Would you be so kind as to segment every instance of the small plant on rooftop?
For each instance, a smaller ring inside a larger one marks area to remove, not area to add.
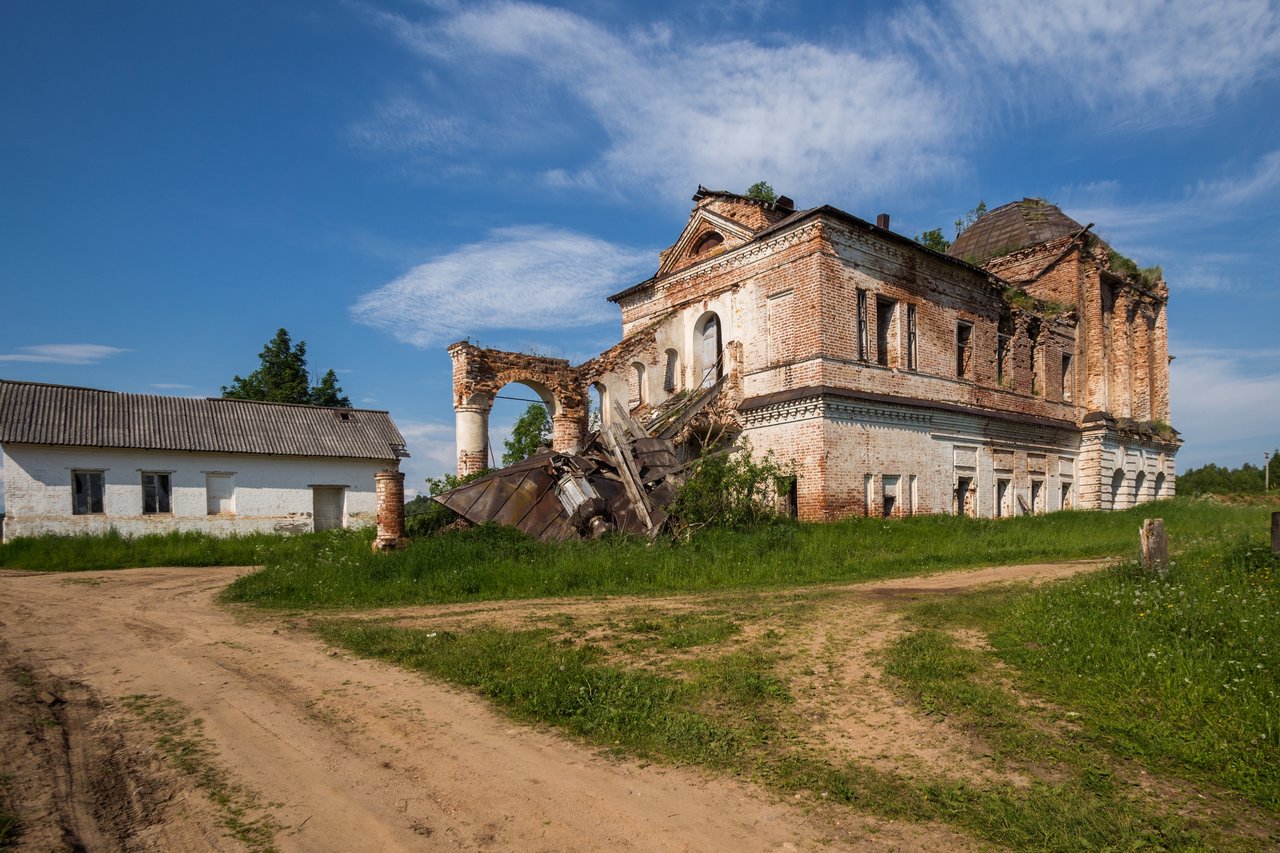
[[[766,202],[773,202],[777,200],[778,196],[768,182],[761,180],[751,185],[745,193],[745,197],[754,200]]]

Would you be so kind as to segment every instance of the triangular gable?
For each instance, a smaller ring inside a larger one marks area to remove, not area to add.
[[[657,275],[661,276],[681,270],[701,261],[748,243],[755,235],[754,229],[704,207],[695,209],[677,241],[660,254],[660,265]],[[696,251],[702,242],[712,234],[719,234],[721,241],[700,251]]]

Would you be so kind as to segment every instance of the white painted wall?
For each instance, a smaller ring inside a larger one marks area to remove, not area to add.
[[[127,535],[190,529],[218,535],[247,532],[302,532],[312,530],[313,486],[345,486],[344,527],[372,525],[376,520],[375,473],[388,467],[388,461],[79,448],[8,444],[2,449],[6,514],[4,539],[45,534],[99,533],[112,528]],[[104,513],[91,515],[72,515],[72,470],[104,470]],[[172,513],[142,515],[141,473],[170,472],[172,492]],[[234,473],[234,515],[207,514],[206,472]]]

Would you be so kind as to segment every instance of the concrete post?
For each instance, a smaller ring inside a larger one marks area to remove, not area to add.
[[[376,516],[377,532],[373,547],[375,551],[393,550],[402,546],[405,542],[404,487],[404,473],[397,470],[389,469],[375,473]]]
[[[462,477],[487,468],[489,460],[488,447],[488,418],[491,406],[484,404],[467,404],[455,406],[458,468],[458,475]]]
[[[1145,570],[1162,576],[1167,572],[1168,562],[1168,543],[1162,519],[1145,519],[1140,532],[1140,537],[1143,566]]]

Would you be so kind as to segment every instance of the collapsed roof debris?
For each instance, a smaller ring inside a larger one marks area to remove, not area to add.
[[[491,522],[514,527],[545,541],[561,541],[577,538],[598,538],[611,530],[655,538],[669,521],[667,512],[692,461],[681,461],[676,441],[688,425],[718,395],[724,383],[723,378],[697,394],[675,399],[655,410],[641,423],[619,407],[598,431],[589,435],[581,454],[542,452],[433,498],[475,525]]]

